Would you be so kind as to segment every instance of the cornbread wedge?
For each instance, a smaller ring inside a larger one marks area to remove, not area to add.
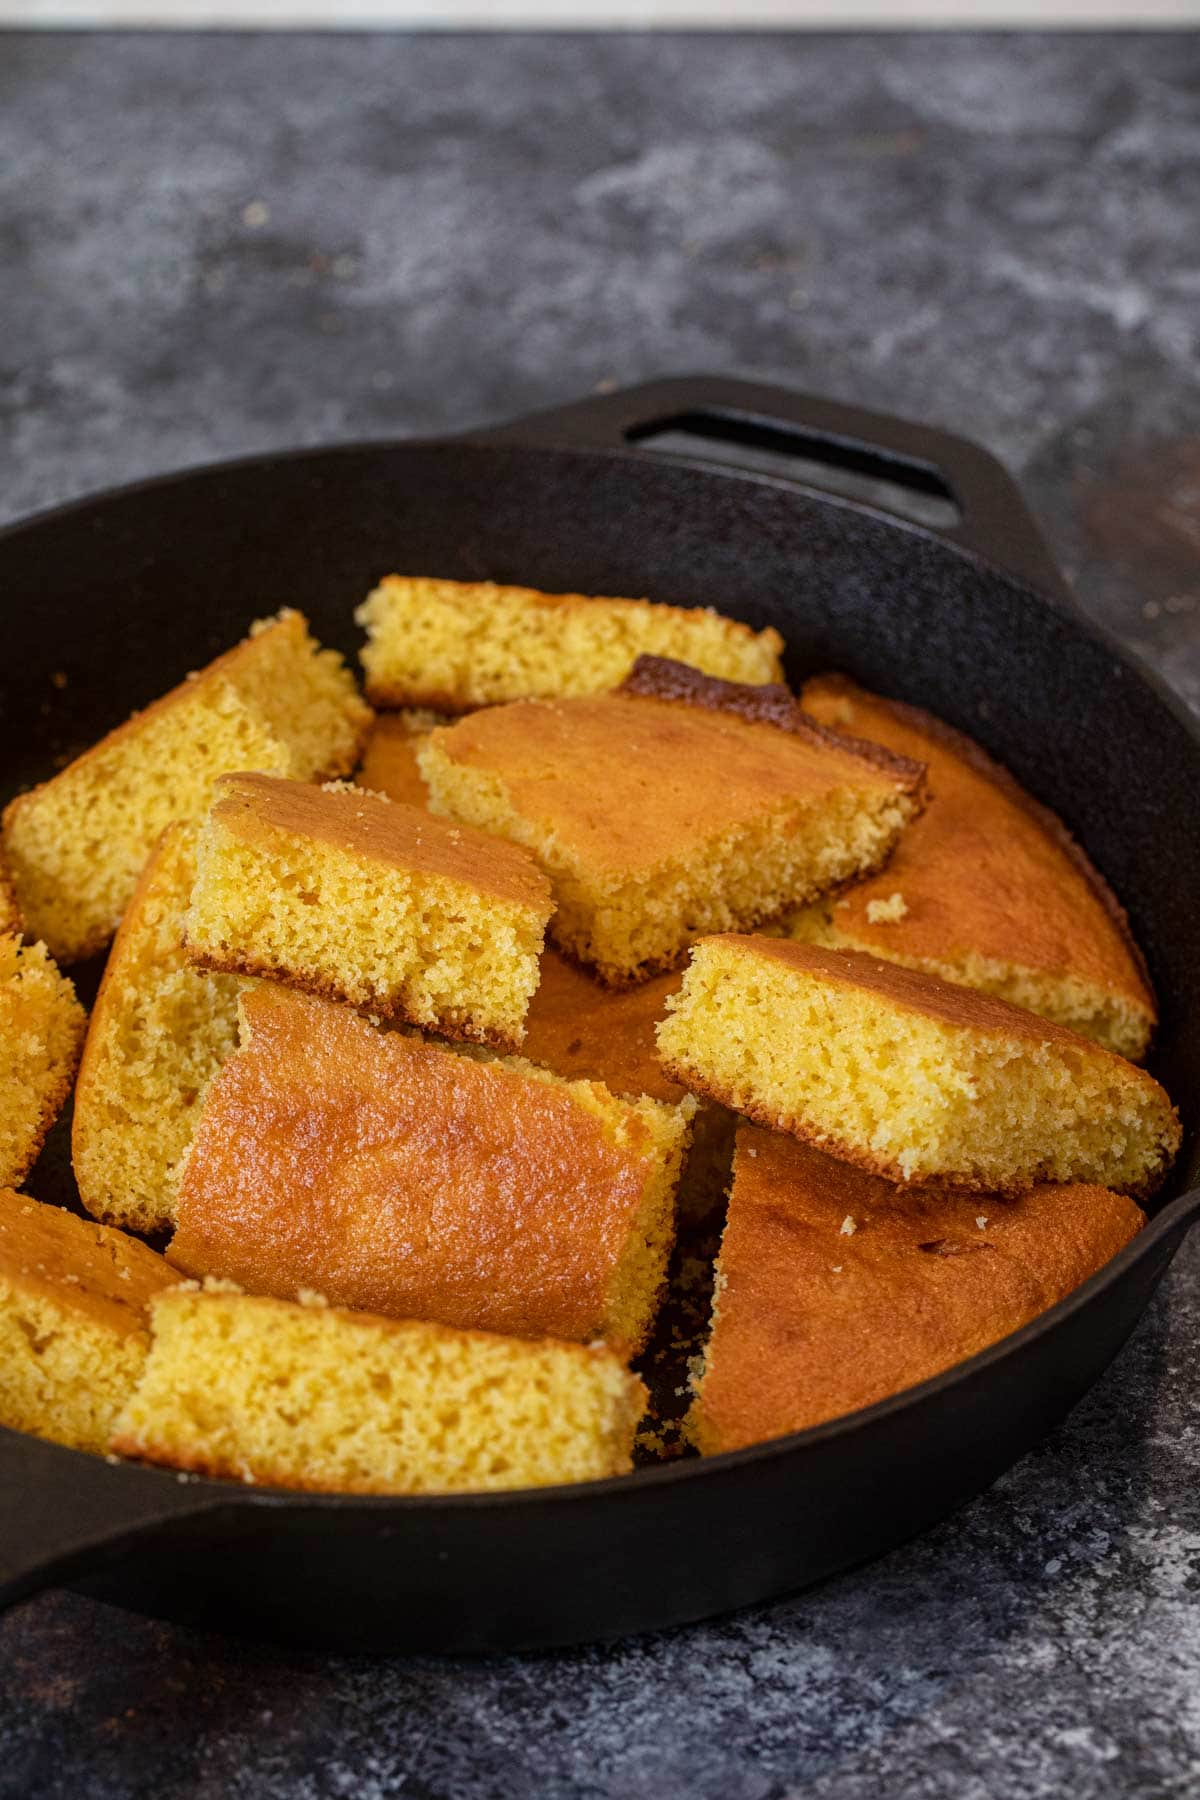
[[[893,1180],[1015,1192],[1041,1182],[1094,1184],[1143,1197],[1160,1185],[1180,1145],[1180,1123],[1167,1094],[1148,1074],[1085,1038],[1005,1002],[875,958],[763,937],[721,936],[697,944],[679,995],[657,1035],[660,1056],[671,1077],[748,1115]]]
[[[753,688],[713,680],[681,665],[643,657],[621,692],[598,697],[521,703],[488,709],[430,734],[417,753],[434,809],[530,848],[553,882],[558,909],[550,929],[555,943],[616,987],[677,965],[691,941],[714,930],[753,926],[882,863],[921,804],[921,766],[816,726],[783,688]]]
[[[185,927],[185,948],[192,961],[204,967],[275,979],[449,1035],[510,1047],[519,1045],[552,904],[550,885],[526,851],[349,785],[321,788],[265,775],[223,776],[198,841],[196,881]]]
[[[1035,801],[976,744],[926,712],[868,693],[841,676],[822,676],[805,684],[801,704],[823,723],[870,739],[928,766],[930,797],[927,809],[902,837],[885,872],[865,878],[836,900],[827,897],[790,920],[789,935],[827,947],[860,950],[1008,999],[1137,1061],[1145,1053],[1155,1022],[1155,1004],[1143,963],[1117,900],[1057,818]]]
[[[230,770],[262,769],[303,780],[347,774],[354,766],[371,717],[338,653],[320,650],[300,613],[288,611],[254,626],[246,640],[115,730],[51,779],[12,801],[3,814],[3,843],[27,927],[62,961],[81,959],[101,949],[115,931],[153,846],[169,823],[198,817],[208,803],[213,779]]]
[[[82,1449],[104,1452],[115,1418],[139,1379],[149,1342],[148,1306],[153,1296],[179,1279],[162,1258],[134,1239],[7,1189],[0,1191],[0,1424]]]
[[[362,655],[369,698],[381,706],[418,706],[453,712],[520,699],[600,693],[619,684],[643,652],[673,658],[715,676],[754,684],[780,681],[783,640],[773,628],[759,632],[707,609],[685,609],[638,600],[541,593],[530,588],[393,576],[386,577],[355,613],[369,634]]]
[[[70,980],[57,969],[42,943],[26,944],[16,937],[0,936],[0,1187],[17,1186],[34,1164],[46,1136],[69,1093],[86,1027],[86,1016]]]
[[[81,1201],[93,1216],[139,1231],[153,1231],[172,1223],[179,1170],[206,1086],[236,1043],[238,979],[193,968],[181,947],[183,924],[195,876],[196,825],[170,826],[148,861],[114,941],[89,1025],[75,1092],[72,1137],[73,1165]]]
[[[523,1063],[491,1060],[377,1028],[345,1008],[265,982],[241,995],[240,1046],[212,1083],[183,1171],[170,1260],[187,1274],[229,1278],[252,1291],[286,1298],[311,1288],[338,1305],[527,1337],[602,1338],[633,1353],[644,1343],[661,1294],[673,1233],[673,1202],[693,1103],[618,1100],[597,1082],[566,1082]]]
[[[111,1446],[119,1453],[246,1482],[306,1490],[409,1494],[508,1489],[596,1479],[627,1472],[646,1390],[613,1353],[599,1346],[515,1339],[229,1292],[178,1289],[157,1299],[153,1309],[153,1344],[142,1380],[117,1423]]]
[[[443,714],[421,709],[405,709],[377,717],[368,737],[359,770],[354,779],[357,786],[383,795],[392,800],[423,808],[427,808],[428,792],[417,763],[416,754],[419,745],[431,730],[447,722]]]
[[[735,1449],[855,1411],[927,1379],[1023,1326],[1096,1272],[1139,1231],[1144,1218],[1133,1200],[1092,1186],[1039,1186],[1013,1196],[900,1188],[784,1136],[742,1123],[738,1130],[733,1183],[716,1273],[712,1327],[687,1424],[692,1441],[706,1454]]]

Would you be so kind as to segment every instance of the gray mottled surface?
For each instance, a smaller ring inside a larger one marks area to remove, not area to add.
[[[1200,705],[1200,43],[1195,37],[662,39],[84,38],[0,36],[0,510],[8,517],[117,479],[256,447],[461,426],[654,373],[702,366],[756,372],[938,422],[980,438],[1010,460],[1088,603]],[[823,1590],[711,1625],[598,1650],[492,1663],[320,1661],[203,1638],[60,1593],[36,1599],[0,1621],[0,1795],[319,1797],[695,1796],[695,1800],[1173,1796],[1200,1794],[1200,1427],[1195,1397],[1200,1243],[1184,1251],[1132,1345],[1064,1429],[973,1506],[921,1542]]]

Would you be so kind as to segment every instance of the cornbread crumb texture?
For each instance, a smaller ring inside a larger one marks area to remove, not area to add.
[[[738,1448],[854,1411],[929,1378],[1022,1326],[1096,1272],[1139,1230],[1144,1218],[1133,1200],[1095,1186],[1038,1186],[1016,1196],[900,1188],[777,1133],[739,1126],[733,1188],[719,1258],[712,1330],[688,1423],[691,1436],[705,1453]]]
[[[43,943],[25,943],[16,936],[0,936],[0,1186],[18,1185],[33,1165],[49,1130],[68,1095],[86,1028],[86,1016],[70,980],[57,969]]]
[[[1,850],[0,853],[0,936],[19,935],[22,930],[22,921],[13,883]]]
[[[246,640],[122,725],[48,781],[13,800],[3,815],[3,841],[27,927],[64,960],[82,958],[100,949],[114,932],[153,846],[169,823],[198,818],[208,803],[214,778],[228,771],[258,769],[306,780],[346,774],[354,767],[372,716],[337,653],[319,649],[300,614],[289,610],[254,626]]]
[[[1134,1059],[1144,1054],[1156,1019],[1153,995],[1120,905],[1057,818],[1036,802],[976,744],[925,712],[869,694],[841,676],[821,676],[805,685],[802,704],[823,723],[862,735],[928,765],[930,798],[925,812],[901,838],[886,870],[851,887],[837,902],[822,900],[791,920],[789,929],[796,937],[832,948],[859,949],[998,996],[1043,1015]]]
[[[207,967],[270,977],[451,1035],[510,1046],[520,1043],[552,903],[550,885],[527,851],[347,784],[322,788],[249,773],[222,778],[199,839],[196,882],[185,926],[188,956]]]
[[[860,953],[829,951],[786,940],[726,936],[701,942],[657,1040],[667,1073],[753,1118],[816,1144],[890,1179],[1016,1191],[1040,1182],[1086,1182],[1144,1196],[1160,1185],[1180,1145],[1180,1122],[1164,1090],[1148,1074],[1092,1042],[1005,1002]]]
[[[116,1451],[177,1467],[257,1483],[312,1490],[410,1494],[518,1488],[602,1478],[629,1471],[634,1431],[645,1402],[645,1389],[609,1350],[550,1341],[527,1341],[239,1294],[175,1289],[153,1305],[153,1344],[141,1383],[120,1416],[112,1442]]]
[[[0,1423],[79,1448],[103,1452],[116,1415],[139,1377],[149,1340],[147,1309],[154,1295],[179,1279],[162,1258],[134,1239],[4,1188],[0,1193]]]
[[[598,1336],[634,1351],[644,1343],[662,1291],[673,1232],[673,1200],[694,1103],[618,1100],[597,1082],[566,1082],[529,1064],[455,1052],[404,1033],[379,1031],[347,1009],[265,982],[241,996],[241,1044],[213,1082],[185,1166],[170,1259],[188,1274],[224,1276],[255,1292],[287,1298],[308,1287],[337,1303],[398,1317],[427,1317],[448,1325],[587,1341]]]
[[[756,690],[706,680],[684,669],[683,686],[706,697],[697,702],[624,693],[593,698],[527,702],[488,709],[430,734],[417,753],[434,808],[530,848],[552,879],[558,908],[550,929],[556,943],[616,986],[673,966],[696,937],[718,929],[752,925],[881,862],[920,803],[921,768],[878,751],[868,755],[806,721],[789,700],[788,725],[743,714]]]
[[[236,1043],[238,978],[196,969],[182,949],[183,924],[195,874],[196,825],[170,826],[147,864],[115,939],[89,1025],[73,1104],[72,1159],[81,1201],[94,1216],[140,1231],[152,1231],[172,1222],[179,1171],[207,1085]]]
[[[779,681],[783,641],[773,628],[759,632],[710,610],[685,609],[638,600],[541,593],[531,588],[394,576],[386,577],[355,613],[369,634],[362,655],[368,693],[375,704],[432,707],[454,712],[519,699],[600,693],[619,684],[642,652],[677,658],[711,674],[749,683]]]
[[[414,806],[427,807],[428,793],[417,763],[416,750],[428,732],[447,722],[445,715],[425,709],[403,709],[396,712],[385,713],[376,718],[366,742],[361,765],[355,779],[357,786],[383,794],[390,799]]]

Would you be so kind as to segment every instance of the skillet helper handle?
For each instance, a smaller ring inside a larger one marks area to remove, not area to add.
[[[491,441],[627,450],[672,430],[687,431],[714,445],[714,460],[720,460],[720,443],[743,444],[756,440],[775,453],[784,479],[789,452],[809,465],[797,481],[811,490],[821,484],[812,464],[869,473],[921,494],[951,500],[959,515],[956,523],[920,526],[885,504],[869,501],[870,510],[900,519],[907,528],[929,532],[990,563],[1056,601],[1075,605],[1071,591],[1012,477],[995,457],[972,441],[932,427],[825,398],[730,377],[700,374],[651,381],[534,414],[499,429],[476,434]]]
[[[206,1484],[180,1483],[172,1474],[91,1456],[9,1430],[0,1429],[0,1610],[46,1587],[73,1580],[129,1553],[138,1542],[165,1528],[178,1528],[185,1518],[213,1511],[214,1499]]]

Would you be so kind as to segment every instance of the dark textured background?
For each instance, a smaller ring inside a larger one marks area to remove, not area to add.
[[[754,373],[935,421],[981,439],[1011,463],[1086,603],[1200,706],[1200,37],[659,37],[0,37],[0,513],[7,518],[117,480],[258,447],[460,427],[615,383],[694,366]],[[709,1625],[600,1649],[491,1663],[324,1661],[204,1638],[60,1593],[37,1598],[0,1621],[0,1795],[295,1800],[380,1797],[742,1800],[1200,1795],[1199,1242],[1185,1250],[1124,1356],[1063,1429],[988,1494],[923,1541],[822,1590]]]

